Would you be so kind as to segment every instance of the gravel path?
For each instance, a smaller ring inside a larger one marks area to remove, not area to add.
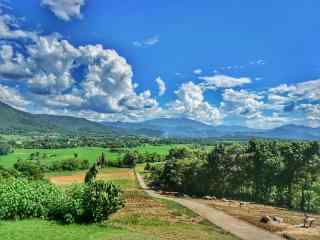
[[[226,231],[231,233],[239,238],[243,240],[284,240],[280,236],[276,235],[245,222],[229,215],[221,211],[208,206],[191,199],[182,198],[168,197],[161,195],[154,191],[149,189],[146,185],[142,177],[137,172],[137,179],[140,185],[144,190],[148,194],[152,197],[157,198],[171,200],[176,202],[188,208],[210,222]]]

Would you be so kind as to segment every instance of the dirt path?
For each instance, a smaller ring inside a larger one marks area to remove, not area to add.
[[[279,236],[271,233],[238,219],[227,214],[219,210],[214,209],[196,201],[191,199],[187,199],[163,196],[152,190],[148,189],[142,177],[137,172],[137,179],[141,187],[144,189],[146,193],[153,197],[163,199],[168,199],[176,202],[190,209],[202,217],[206,219],[210,222],[228,232],[229,232],[243,240],[284,240]]]

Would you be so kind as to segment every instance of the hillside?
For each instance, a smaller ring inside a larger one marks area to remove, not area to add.
[[[91,134],[114,135],[140,135],[152,137],[189,138],[238,138],[245,139],[254,137],[280,139],[320,140],[320,128],[314,128],[296,125],[286,125],[276,128],[268,130],[263,130],[253,129],[241,126],[213,126],[189,119],[185,118],[161,118],[134,123],[122,122],[105,122],[99,123],[90,121],[85,119],[66,116],[62,116],[38,114],[32,114],[15,109],[5,104],[0,102],[0,132],[7,133],[50,133],[73,134]]]
[[[63,116],[45,115],[41,115],[33,114],[17,110],[5,104],[0,102],[0,132],[25,133],[50,133],[50,132],[66,134],[80,134],[84,133],[86,134],[91,133],[112,134],[116,132],[116,131],[109,127],[93,122],[89,121],[85,119]]]

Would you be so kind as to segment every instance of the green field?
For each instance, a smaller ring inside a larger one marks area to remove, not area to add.
[[[88,147],[81,147],[77,148],[55,149],[15,149],[13,153],[5,156],[0,156],[0,165],[7,168],[11,168],[18,159],[25,160],[30,158],[30,154],[39,152],[41,157],[44,154],[46,154],[46,158],[43,160],[49,163],[55,161],[69,159],[73,158],[75,153],[78,153],[78,158],[83,160],[87,160],[92,163],[100,156],[102,152],[106,155],[108,160],[115,160],[121,157],[121,153],[112,152],[108,149],[104,148]],[[148,145],[144,145],[131,149],[136,150],[140,152],[158,153],[162,155],[166,155],[170,149],[178,145],[162,145],[158,146]]]

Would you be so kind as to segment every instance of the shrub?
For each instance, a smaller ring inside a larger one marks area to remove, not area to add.
[[[66,196],[63,203],[56,207],[56,210],[53,216],[54,219],[58,219],[63,222],[67,224],[74,223],[86,223],[101,222],[107,219],[110,215],[118,210],[123,206],[123,202],[121,199],[120,189],[116,186],[114,184],[101,181],[94,181],[90,183],[83,185],[76,185],[72,187],[66,191]]]
[[[139,158],[139,154],[135,151],[129,151],[131,152],[127,152],[124,156],[122,162],[122,167],[127,167],[131,168],[135,167],[136,163],[137,163]]]
[[[83,199],[85,212],[84,213],[84,220],[87,222],[101,222],[107,219],[110,215],[114,213],[122,207],[123,207],[123,202],[121,198],[120,189],[112,183],[101,181],[96,181],[86,186],[84,193]]]
[[[36,162],[29,160],[19,160],[14,164],[14,168],[21,173],[21,175],[28,178],[29,179],[36,180],[40,180],[44,178],[45,167],[40,165],[38,162]]]
[[[53,162],[51,166],[48,168],[53,171],[71,171],[80,170],[84,170],[88,169],[90,165],[88,160],[83,160],[75,158],[73,159],[69,159],[61,161],[57,161]]]
[[[9,145],[5,143],[0,143],[0,156],[2,155],[6,155],[10,153],[11,149]]]

